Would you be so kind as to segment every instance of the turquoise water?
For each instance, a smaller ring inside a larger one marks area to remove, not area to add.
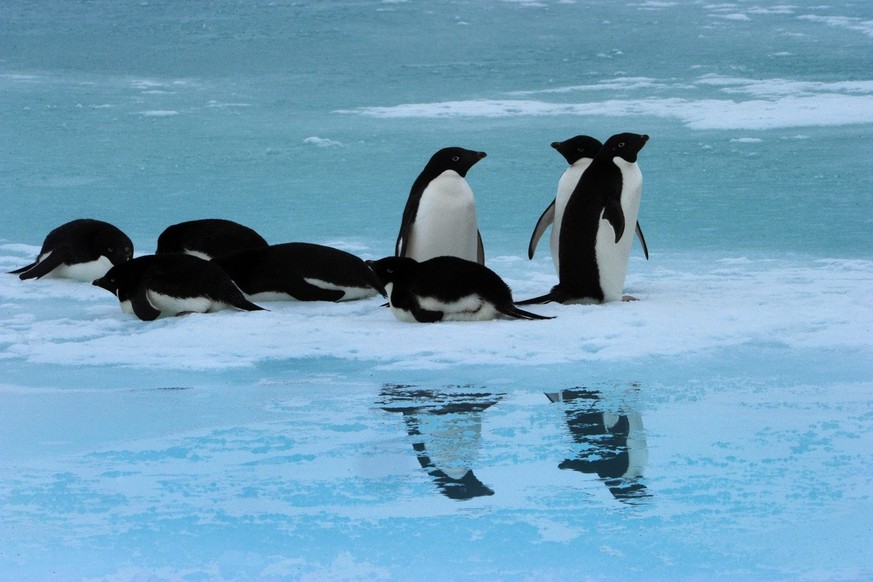
[[[546,291],[556,280],[546,244],[530,262],[525,251],[535,221],[552,198],[565,163],[547,144],[583,132],[602,139],[624,130],[652,136],[639,158],[645,184],[640,219],[652,256],[633,250],[626,291],[641,299],[633,304],[539,308],[555,320],[415,326],[397,323],[376,299],[340,305],[272,304],[266,313],[221,313],[145,323],[125,315],[103,290],[67,281],[0,279],[0,577],[19,580],[380,579],[868,579],[873,571],[866,547],[873,518],[871,499],[873,212],[873,77],[873,10],[867,3],[687,2],[221,2],[202,4],[150,2],[4,2],[0,12],[0,269],[7,272],[32,260],[49,229],[83,216],[111,221],[132,237],[138,254],[151,253],[164,226],[184,220],[216,216],[243,222],[275,243],[299,240],[335,245],[369,259],[391,254],[410,185],[434,150],[453,144],[489,153],[470,173],[488,263],[522,298]]]

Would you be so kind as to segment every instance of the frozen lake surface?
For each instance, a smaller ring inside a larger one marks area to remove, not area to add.
[[[552,197],[565,163],[547,144],[584,132],[600,139],[627,130],[652,136],[639,157],[645,183],[640,217],[652,258],[633,247],[626,290],[640,301],[598,306],[535,306],[552,320],[413,325],[397,322],[378,298],[341,304],[269,303],[265,313],[224,312],[144,322],[122,313],[116,299],[99,288],[71,281],[0,278],[0,578],[13,580],[470,579],[764,579],[865,580],[873,577],[869,541],[873,524],[873,195],[873,7],[868,2],[497,2],[216,2],[206,6],[172,2],[5,2],[0,9],[0,197],[0,272],[32,262],[49,230],[76,217],[107,219],[132,237],[138,254],[152,253],[162,228],[183,220],[221,216],[252,226],[273,243],[298,240],[333,245],[370,260],[391,254],[409,188],[431,153],[450,144],[486,151],[489,156],[470,171],[488,263],[522,299],[545,292],[556,280],[545,240],[531,262],[525,252],[533,225]]]

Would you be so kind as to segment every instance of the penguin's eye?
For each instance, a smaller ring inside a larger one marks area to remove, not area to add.
[[[625,147],[625,142],[620,142],[618,145],[619,148],[621,148]]]
[[[458,156],[454,156],[453,158],[452,156],[452,161],[456,162],[459,161],[460,157]]]
[[[394,269],[392,268],[387,268],[386,271],[387,274],[392,274],[394,273]]]
[[[114,248],[113,247],[109,247],[108,250],[109,253],[114,252]]]

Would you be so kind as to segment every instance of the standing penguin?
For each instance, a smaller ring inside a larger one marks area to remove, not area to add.
[[[113,266],[129,261],[133,255],[133,244],[128,236],[112,224],[92,219],[76,219],[53,229],[46,237],[36,261],[24,267],[10,272],[23,280],[46,276],[72,279],[90,282],[103,276]]]
[[[206,313],[232,308],[248,311],[255,311],[264,309],[247,300],[223,269],[213,262],[182,253],[142,256],[112,268],[101,278],[92,283],[111,292],[119,299],[123,313],[133,314],[145,321],[152,321],[163,315],[180,315],[188,313]]]
[[[263,248],[269,245],[262,236],[252,229],[236,222],[224,219],[200,219],[175,224],[166,228],[158,238],[156,254],[177,253],[186,253],[206,260],[237,251],[252,248]]]
[[[472,190],[465,178],[469,169],[486,156],[486,152],[474,151],[458,147],[448,147],[436,152],[413,184],[403,214],[401,226],[395,248],[395,255],[423,261],[440,256],[453,256],[484,264],[484,248],[477,224],[475,202]]]
[[[559,180],[556,198],[542,214],[537,223],[531,237],[528,250],[529,259],[533,258],[539,240],[547,228],[552,225],[550,240],[550,250],[556,273],[559,273],[559,245],[561,225],[565,208],[582,174],[602,147],[601,142],[593,137],[582,135],[578,135],[565,141],[552,143],[551,147],[557,150],[567,161],[570,165],[564,172]],[[637,221],[636,232],[642,246],[646,259],[649,258],[647,246],[640,226]]]
[[[637,223],[642,186],[642,175],[637,164],[637,156],[648,140],[647,134],[621,133],[610,137],[581,176],[566,206],[561,223],[559,246],[559,282],[548,294],[519,302],[519,305],[552,301],[564,303],[600,303],[621,300],[633,235],[626,225]]]
[[[551,147],[557,150],[567,161],[570,165],[563,173],[559,180],[556,198],[542,214],[537,223],[531,237],[528,250],[529,259],[533,258],[538,242],[548,226],[552,225],[550,240],[551,255],[557,273],[559,269],[559,258],[558,246],[561,223],[566,205],[582,174],[599,151],[602,145],[600,141],[592,137],[584,135],[579,135],[564,141],[551,143]]]

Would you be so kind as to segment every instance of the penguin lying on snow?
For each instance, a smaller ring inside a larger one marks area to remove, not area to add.
[[[621,300],[627,269],[633,233],[625,226],[637,224],[642,185],[642,176],[637,163],[638,154],[648,141],[648,135],[621,133],[610,137],[581,176],[567,203],[561,223],[558,253],[559,257],[559,282],[548,294],[519,302],[519,305],[556,301],[562,303],[599,303]]]
[[[229,308],[251,311],[264,309],[247,300],[225,272],[215,263],[182,253],[143,256],[113,267],[106,275],[92,283],[115,294],[121,303],[122,312],[134,314],[142,320],[151,321],[162,315],[167,316],[197,312],[202,313],[213,312]]]
[[[36,261],[24,267],[10,272],[18,275],[21,280],[40,278],[44,276],[67,278],[90,282],[104,275],[114,265],[118,265],[130,260],[133,255],[133,244],[128,236],[112,224],[92,219],[77,219],[53,229],[46,237]]]
[[[158,238],[156,254],[177,253],[187,253],[208,260],[218,256],[249,248],[260,248],[268,246],[267,241],[253,229],[232,221],[223,219],[202,219],[179,223],[166,228]]]
[[[302,301],[341,301],[366,298],[385,293],[383,285],[371,268],[355,255],[338,249],[320,245],[297,242],[244,250],[217,257],[213,261],[224,269],[246,296],[255,301],[282,300],[296,299]]]
[[[419,262],[407,257],[387,257],[374,262],[368,262],[385,285],[391,309],[397,320],[428,323],[442,321],[475,321],[495,319],[501,317],[520,319],[552,319],[519,309],[514,304],[510,289],[498,275],[483,265],[455,257],[443,256]]]
[[[529,260],[533,258],[538,243],[547,228],[552,224],[552,229],[550,237],[550,250],[556,273],[560,273],[559,260],[559,244],[561,227],[565,208],[580,178],[585,170],[591,163],[602,146],[600,141],[592,137],[581,134],[561,142],[552,142],[551,147],[557,150],[566,160],[570,165],[563,173],[559,180],[556,198],[546,209],[539,218],[531,237],[528,249]],[[635,230],[642,247],[645,257],[649,258],[648,248],[641,228],[638,221]]]
[[[486,157],[486,153],[457,147],[451,147],[437,150],[413,184],[403,213],[402,222],[395,248],[395,255],[399,257],[409,257],[418,261],[423,261],[440,256],[453,256],[484,264],[484,248],[477,224],[475,202],[472,190],[465,178],[468,170],[480,160]]]

